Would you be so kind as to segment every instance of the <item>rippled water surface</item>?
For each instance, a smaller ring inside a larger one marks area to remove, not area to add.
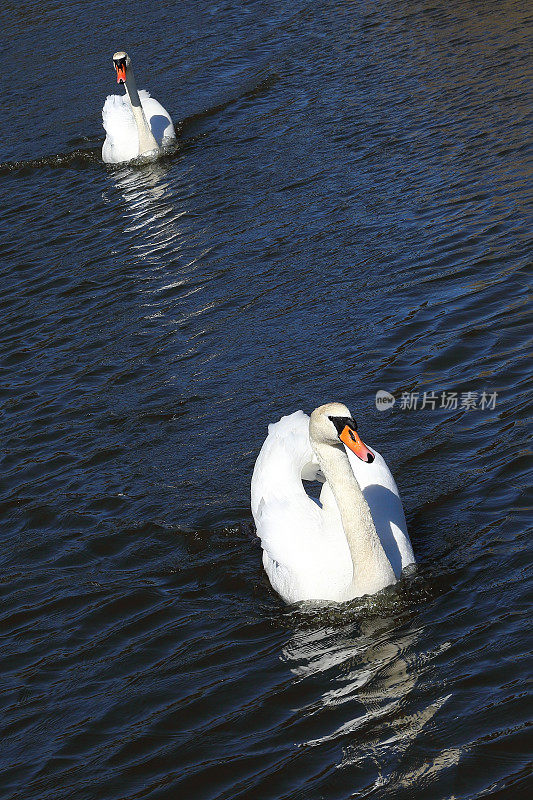
[[[1,640],[0,797],[18,799],[346,800],[350,798],[513,798],[530,796],[528,548],[528,423],[531,369],[527,293],[531,223],[530,84],[531,6],[524,2],[308,2],[44,2],[26,1],[2,4],[0,188],[1,436],[0,517]],[[249,479],[269,421],[332,399],[349,404],[364,438],[386,456],[401,490],[418,568],[383,594],[334,608],[285,607],[267,584],[249,506]],[[101,110],[106,94],[117,91],[110,56],[121,47],[131,53],[139,86],[148,88],[171,112],[181,141],[177,152],[152,166],[110,168],[101,164]],[[395,394],[395,408],[377,412],[374,400],[378,388]],[[464,407],[467,391],[494,398],[484,409]],[[457,392],[457,408],[439,409],[442,393]],[[423,403],[424,391],[440,398],[435,409]],[[403,407],[418,393],[418,409]]]

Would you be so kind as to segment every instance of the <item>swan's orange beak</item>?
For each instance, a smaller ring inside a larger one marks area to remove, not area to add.
[[[117,83],[124,83],[125,85],[126,79],[126,68],[124,63],[115,64],[117,75]]]
[[[358,434],[350,425],[346,424],[339,435],[339,438],[343,443],[347,447],[359,458],[366,463],[372,463],[375,457],[368,447],[363,443]]]

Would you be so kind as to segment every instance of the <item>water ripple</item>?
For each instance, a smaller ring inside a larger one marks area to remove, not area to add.
[[[532,196],[526,152],[531,115],[527,85],[529,9],[518,0],[475,10],[467,3],[370,4],[195,3],[143,5],[126,0],[117,11],[96,0],[87,6],[85,26],[71,5],[8,4],[0,14],[6,38],[0,61],[10,79],[0,91],[3,111],[0,295],[1,548],[2,716],[1,796],[14,800],[68,797],[329,800],[353,798],[525,797],[528,778],[528,542],[530,466],[529,234]],[[335,607],[285,607],[268,586],[249,510],[249,478],[269,421],[334,398],[348,402],[371,442],[385,454],[401,489],[418,566],[378,596]],[[120,42],[129,41],[139,80],[172,111],[180,145],[158,163],[108,168],[100,162],[100,109],[114,82],[108,56]],[[401,409],[401,393],[497,392],[493,409]],[[377,389],[393,391],[398,403],[385,414],[374,409]],[[29,48],[37,58],[13,71]]]

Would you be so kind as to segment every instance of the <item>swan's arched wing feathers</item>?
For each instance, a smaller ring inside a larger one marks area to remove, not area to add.
[[[139,148],[137,128],[130,105],[122,95],[108,95],[102,110],[103,125],[106,132],[106,137],[102,151],[103,160],[108,163],[130,160],[138,155]]]
[[[252,478],[251,494],[252,508],[257,530],[265,556],[263,561],[272,585],[286,600],[293,601],[310,597],[324,585],[323,599],[328,599],[327,593],[336,578],[342,583],[348,583],[351,578],[351,561],[346,569],[346,541],[336,506],[337,519],[307,495],[302,483],[302,475],[315,480],[319,475],[319,469],[309,441],[309,417],[299,411],[269,426],[269,433],[257,459]],[[327,515],[327,525],[323,525]]]
[[[290,415],[282,417],[279,422],[268,425],[268,434],[255,463],[251,484],[251,500],[252,512],[255,517],[261,498],[268,504],[272,501],[277,502],[280,498],[293,496],[301,487],[301,472],[307,464],[312,462],[313,456],[309,440],[309,418],[301,410]]]
[[[301,475],[302,471],[317,472],[312,466],[313,454],[309,440],[309,418],[301,410],[282,418],[279,422],[269,425],[267,437],[256,461],[251,486],[251,500],[252,510],[263,549],[276,561],[291,561],[293,552],[302,547],[307,532],[311,535],[320,533],[320,509],[307,495],[303,487]]]
[[[116,136],[126,129],[130,133],[136,133],[136,126],[131,107],[124,96],[116,95],[109,95],[106,99],[102,111],[103,126],[107,134],[111,136]]]
[[[302,554],[311,548],[315,549],[316,544],[320,542],[321,536],[321,519],[320,508],[303,491],[303,497],[292,498],[271,496],[270,502],[266,502],[263,497],[260,501],[256,516],[256,522],[257,534],[260,538],[262,547],[271,559],[288,566],[301,561]]]

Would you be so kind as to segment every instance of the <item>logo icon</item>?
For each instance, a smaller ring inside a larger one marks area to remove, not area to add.
[[[395,397],[390,393],[384,390],[377,390],[375,398],[375,404],[378,411],[384,411],[388,409],[393,407],[395,403]]]

